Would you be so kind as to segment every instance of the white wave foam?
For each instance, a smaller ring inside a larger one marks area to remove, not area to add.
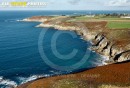
[[[18,79],[21,83],[19,84],[23,84],[37,79],[43,77],[45,77],[45,75],[35,75],[31,76],[26,78],[27,77],[18,77]]]
[[[0,85],[3,85],[7,87],[5,88],[12,88],[13,86],[13,88],[17,87],[18,84],[15,82],[8,79],[4,79],[4,78],[0,76]],[[47,76],[46,75],[42,76],[44,75],[35,75],[31,76],[26,78],[27,77],[18,77],[18,79],[21,85],[22,84],[23,84],[37,79],[43,77]]]
[[[14,81],[8,79],[4,79],[4,78],[0,76],[0,85],[3,85],[7,87],[5,88],[10,88],[11,85],[11,88],[14,87],[14,88],[18,86],[17,85],[23,84],[29,82],[43,77],[48,77],[52,75],[48,74],[45,74],[43,75],[33,75],[29,77],[16,77],[16,79],[17,79],[19,84],[18,84]],[[54,75],[54,73],[57,74],[58,74],[58,72],[56,73],[55,71],[51,71]]]
[[[0,77],[0,85],[10,86],[15,87],[17,86],[17,83],[8,79],[4,79],[3,77]]]
[[[109,57],[107,56],[101,55],[103,59],[102,63],[104,64],[102,65],[107,65],[106,61],[110,60],[109,59]]]

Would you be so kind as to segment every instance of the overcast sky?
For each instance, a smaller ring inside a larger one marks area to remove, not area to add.
[[[47,2],[47,6],[43,7],[35,8],[13,8],[15,7],[11,8],[1,8],[0,6],[0,10],[130,10],[130,0],[0,0],[0,2],[4,2],[8,1],[6,2],[13,1],[26,1],[30,2],[34,1],[39,2]]]

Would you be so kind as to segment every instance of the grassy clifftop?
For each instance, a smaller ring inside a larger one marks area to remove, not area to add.
[[[40,79],[33,82],[28,83],[20,86],[17,88],[129,88],[130,84],[129,82],[130,80],[130,69],[129,71],[130,67],[130,63],[121,63],[119,64],[114,64],[106,66],[99,67],[95,68],[82,72],[74,74],[53,77]],[[126,86],[128,87],[125,87]]]

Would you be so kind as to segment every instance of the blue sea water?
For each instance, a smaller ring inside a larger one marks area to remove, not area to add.
[[[58,66],[71,66],[76,63],[78,63],[85,54],[87,60],[77,68],[73,70],[72,71],[72,72],[76,72],[85,69],[91,68],[97,66],[102,63],[101,59],[103,58],[94,52],[92,52],[88,49],[91,45],[90,43],[81,39],[81,37],[74,32],[70,31],[66,31],[69,32],[63,34],[58,37],[56,43],[56,47],[57,51],[63,55],[66,55],[72,52],[73,49],[77,49],[78,53],[72,58],[67,60],[64,60],[60,59],[54,55],[53,50],[53,44],[54,40],[52,39],[54,34],[57,32],[65,32],[63,31],[55,30],[52,28],[36,28],[35,26],[39,24],[38,22],[20,22],[16,20],[18,20],[33,16],[40,15],[71,15],[88,14],[91,12],[89,11],[0,11],[0,88],[3,87],[3,88],[7,86],[11,85],[15,86],[28,81],[33,80],[39,77],[49,76],[52,75],[65,74],[71,72],[69,69],[69,71],[65,71],[59,70],[54,68],[53,65],[48,65],[45,60],[41,56],[39,52],[39,45],[38,47],[39,37],[41,32],[46,32],[44,36],[43,41],[42,43],[45,54],[50,61],[54,63]],[[92,11],[91,13],[95,14],[106,13],[113,13],[116,11]],[[117,11],[115,12],[122,13],[129,13],[129,11]],[[75,38],[74,38],[67,33],[73,33],[71,34],[77,37]]]

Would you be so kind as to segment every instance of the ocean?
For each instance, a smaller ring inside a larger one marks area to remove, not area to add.
[[[5,88],[11,86],[16,86],[41,77],[45,77],[55,75],[67,74],[69,73],[81,71],[98,66],[102,64],[102,60],[103,58],[99,55],[97,53],[93,52],[89,49],[91,46],[90,42],[86,41],[83,40],[79,34],[78,36],[75,32],[71,31],[66,31],[56,30],[52,28],[36,28],[35,26],[39,24],[39,22],[23,22],[17,21],[28,17],[42,15],[72,15],[89,14],[90,12],[90,11],[0,11],[0,88]],[[112,13],[116,11],[92,11],[91,10],[91,14]],[[117,11],[119,13],[130,13],[129,11]],[[73,50],[77,50],[77,54],[70,54]],[[55,41],[54,35],[56,34],[57,39]],[[60,34],[62,35],[57,35]]]

